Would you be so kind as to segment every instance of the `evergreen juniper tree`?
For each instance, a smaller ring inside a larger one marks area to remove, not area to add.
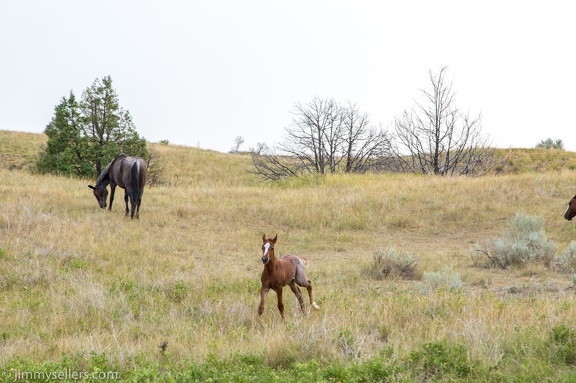
[[[82,177],[93,176],[94,168],[89,159],[89,142],[82,134],[83,118],[80,113],[79,107],[73,92],[70,92],[69,97],[63,97],[60,103],[55,108],[55,112],[51,121],[45,129],[45,133],[48,137],[47,145],[44,151],[40,153],[40,158],[37,163],[37,170],[42,173],[50,173],[62,175],[72,175]]]
[[[123,152],[129,155],[138,156],[148,159],[147,141],[137,133],[135,125],[129,112],[121,107],[110,76],[101,79],[97,79],[83,93],[81,101],[77,102],[72,91],[68,99],[63,98],[60,104],[55,107],[55,115],[45,131],[48,137],[46,150],[41,155],[37,165],[37,170],[43,173],[65,174],[83,177],[93,177],[101,172],[106,164],[112,160],[118,153]]]

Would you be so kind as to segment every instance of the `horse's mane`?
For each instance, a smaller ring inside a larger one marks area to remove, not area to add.
[[[119,158],[124,158],[127,156],[123,153],[121,153],[115,157],[105,168],[101,173],[98,178],[96,182],[97,186],[102,184],[102,183],[106,181],[110,182],[109,171],[109,170],[113,165]]]

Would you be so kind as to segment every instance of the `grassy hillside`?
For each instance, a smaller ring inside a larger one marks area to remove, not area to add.
[[[86,180],[34,175],[24,170],[43,136],[4,132],[1,156],[2,164],[15,163],[0,168],[0,193],[3,203],[0,220],[0,369],[26,370],[36,368],[115,369],[126,381],[160,373],[166,382],[177,376],[215,380],[248,375],[271,380],[330,381],[360,381],[361,376],[387,376],[392,381],[423,381],[434,379],[473,381],[528,381],[573,379],[576,308],[572,276],[538,264],[504,270],[475,267],[469,249],[505,232],[510,220],[519,212],[544,218],[546,236],[557,244],[556,257],[560,257],[576,237],[574,226],[562,218],[568,198],[576,192],[576,174],[568,165],[535,167],[525,158],[534,152],[522,151],[521,169],[514,173],[476,178],[443,178],[412,175],[343,175],[270,184],[259,182],[245,170],[250,166],[250,157],[165,145],[154,145],[164,164],[165,185],[146,188],[138,222],[124,218],[122,198],[117,198],[112,212],[99,209]],[[270,294],[263,317],[258,320],[261,234],[278,235],[276,253],[304,255],[310,262],[306,272],[314,284],[319,310],[302,317],[293,294],[285,288],[286,323],[280,321],[274,292]],[[364,271],[373,263],[374,255],[390,245],[419,259],[418,269],[429,276],[416,281],[370,279]],[[463,282],[459,289],[424,290],[432,275],[449,275]],[[556,158],[571,164],[575,153],[557,152]],[[553,152],[537,153],[537,157],[548,157]]]
[[[549,171],[576,170],[576,153],[562,150],[537,148],[532,149],[501,149],[496,152],[498,167],[498,171],[505,173],[513,173],[515,174],[529,172],[545,172]]]
[[[35,163],[38,154],[42,149],[42,145],[45,145],[47,137],[43,134],[27,133],[0,130],[0,168],[9,170],[28,169]]]

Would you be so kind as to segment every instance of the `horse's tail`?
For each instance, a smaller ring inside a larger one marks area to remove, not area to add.
[[[132,166],[131,173],[132,177],[132,187],[134,195],[134,199],[137,205],[138,204],[140,203],[141,194],[140,185],[139,179],[140,167],[139,161],[135,161]]]
[[[303,257],[299,257],[302,261],[305,267],[306,265],[306,268],[309,264],[309,262],[307,258]]]

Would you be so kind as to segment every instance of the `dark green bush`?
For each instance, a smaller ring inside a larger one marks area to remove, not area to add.
[[[460,378],[469,376],[473,368],[473,364],[468,359],[466,347],[461,344],[454,344],[443,340],[424,344],[421,350],[414,351],[409,355],[407,368],[412,370],[413,377],[419,380],[426,381],[438,377],[451,376]]]
[[[556,327],[552,328],[548,345],[550,352],[550,362],[556,364],[563,364],[572,366],[576,366],[576,330],[565,325],[561,325]]]

